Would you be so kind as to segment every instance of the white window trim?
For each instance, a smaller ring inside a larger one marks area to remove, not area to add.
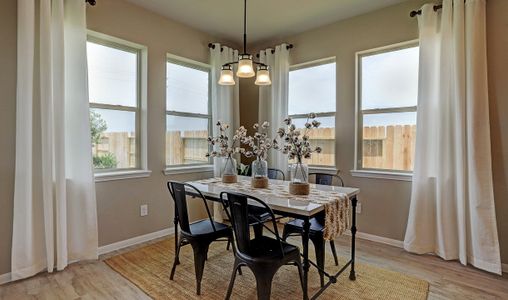
[[[103,41],[121,45],[138,50],[140,55],[139,70],[139,90],[138,114],[139,121],[136,126],[139,132],[136,137],[139,138],[139,144],[137,147],[138,152],[137,159],[139,160],[138,167],[134,168],[124,169],[94,170],[95,182],[102,182],[112,180],[126,179],[148,177],[151,175],[151,170],[148,169],[147,148],[147,136],[148,132],[147,127],[147,102],[148,54],[148,50],[146,46],[94,31],[88,29],[87,35],[96,41]]]
[[[411,182],[412,180],[412,173],[406,173],[387,171],[365,170],[351,170],[350,172],[353,177],[366,178],[383,179],[403,181],[407,181]]]
[[[350,171],[352,176],[356,177],[384,179],[408,181],[412,181],[412,176],[413,172],[407,172],[395,170],[388,170],[366,169],[360,167],[359,160],[359,145],[361,138],[360,139],[359,119],[362,115],[360,105],[360,97],[359,92],[360,82],[359,77],[360,73],[359,66],[359,59],[367,54],[383,53],[392,50],[408,48],[419,44],[419,40],[417,39],[403,42],[366,50],[356,52],[355,57],[355,140],[354,163],[354,169]],[[395,107],[394,111],[397,111]]]
[[[203,71],[206,70],[209,74],[208,99],[208,129],[209,135],[212,135],[212,117],[211,94],[211,65],[183,57],[168,53],[167,52],[166,63],[167,68],[167,62]],[[166,165],[164,170],[162,171],[164,175],[185,174],[213,171],[213,165],[210,158],[208,162],[192,164],[170,165]],[[174,111],[169,111],[166,107],[165,115],[166,119],[168,115],[177,116],[203,118],[204,120],[204,115],[197,113],[190,113]],[[164,102],[167,103],[167,97]],[[165,133],[167,132],[167,128],[165,128]],[[166,162],[166,156],[165,159],[165,164]]]
[[[326,64],[335,63],[336,65],[336,58],[337,57],[333,56],[305,62],[292,65],[289,68],[289,72],[293,71],[308,68],[314,67]],[[334,165],[309,165],[309,170],[313,172],[334,172],[334,175],[337,171],[336,164],[337,158],[336,143],[334,146]],[[325,112],[315,113],[317,118],[322,117],[328,117],[333,116],[335,119],[335,130],[337,125],[337,108],[338,104],[337,97],[337,86],[335,86],[336,90],[335,102],[336,104],[335,111],[331,112]],[[304,118],[309,114],[294,114],[288,116],[291,118],[295,118],[299,119]],[[337,79],[337,70],[335,70],[335,76]]]
[[[118,171],[95,173],[95,182],[102,182],[119,180],[130,179],[143,178],[150,177],[152,172],[153,171],[147,170],[120,170]]]
[[[163,171],[163,174],[167,176],[169,175],[182,174],[200,173],[205,172],[213,172],[214,168],[214,166],[209,164],[204,164],[206,165],[190,165],[186,166],[168,167]]]

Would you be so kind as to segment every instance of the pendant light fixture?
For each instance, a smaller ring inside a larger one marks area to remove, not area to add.
[[[238,64],[236,76],[242,78],[250,78],[255,76],[254,65],[257,65],[257,74],[255,84],[258,85],[270,85],[271,83],[269,71],[269,66],[263,63],[254,61],[252,55],[247,53],[246,46],[246,20],[247,16],[246,5],[247,0],[244,0],[244,22],[243,45],[243,53],[238,56],[238,61],[232,62],[227,63],[222,66],[221,70],[221,74],[220,78],[218,82],[221,85],[235,85],[232,65]]]

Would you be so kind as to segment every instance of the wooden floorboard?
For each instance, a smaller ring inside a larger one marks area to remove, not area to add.
[[[444,261],[437,257],[429,255],[421,256],[408,253],[399,248],[365,240],[359,239],[357,245],[357,260],[366,263],[417,277],[426,280],[430,283],[429,299],[508,299],[508,273],[501,276],[494,275],[453,261]],[[141,290],[120,275],[109,268],[103,261],[107,257],[145,245],[146,243],[101,256],[100,261],[74,263],[63,271],[50,274],[44,273],[28,279],[0,286],[0,299],[128,299],[150,299]],[[349,256],[349,237],[342,237],[336,241],[339,256]]]

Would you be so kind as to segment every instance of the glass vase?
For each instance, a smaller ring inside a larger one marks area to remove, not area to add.
[[[252,176],[252,180],[251,180],[253,188],[264,188],[268,187],[268,166],[266,160],[260,157],[256,157],[258,158],[252,162],[251,166]]]
[[[310,191],[310,187],[308,181],[308,177],[309,173],[308,170],[308,166],[302,162],[301,158],[297,158],[297,162],[289,166],[290,176],[291,176],[291,180],[289,184],[289,193],[296,195],[308,195]]]
[[[236,183],[237,181],[237,164],[235,159],[230,155],[226,157],[225,156],[222,160],[221,171],[222,182],[227,183]]]

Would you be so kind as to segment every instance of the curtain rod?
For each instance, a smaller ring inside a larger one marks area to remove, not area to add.
[[[289,44],[286,46],[286,50],[287,48],[288,50],[294,48],[293,44]],[[215,44],[213,43],[209,43],[208,46],[210,48],[215,49]],[[272,49],[272,54],[276,51]],[[223,49],[221,46],[221,51],[222,53]],[[259,54],[256,54],[257,57],[259,57]]]
[[[414,10],[410,12],[410,17],[414,17],[418,15],[421,15],[422,11],[421,9],[417,10]],[[442,5],[434,5],[433,8],[434,11],[436,11],[442,8]]]
[[[418,15],[421,15],[422,11],[421,9],[417,10],[414,10],[410,12],[410,17],[414,17]],[[436,11],[440,9],[442,9],[442,4],[438,5],[434,5],[433,7],[433,10]],[[466,2],[466,0],[463,1]]]

